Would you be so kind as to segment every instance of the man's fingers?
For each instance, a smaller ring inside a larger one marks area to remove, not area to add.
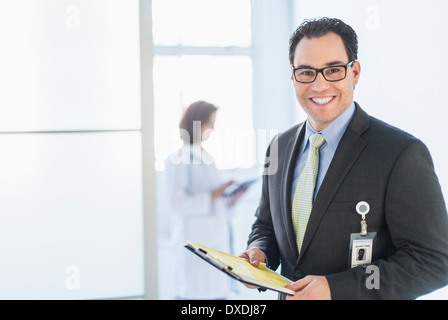
[[[295,296],[287,296],[286,299],[289,300],[331,300],[331,292],[328,283],[327,279],[323,276],[315,276],[309,275],[304,278],[289,285],[284,286],[296,292]]]
[[[249,261],[253,266],[257,267],[260,263],[265,261],[264,253],[259,249],[257,248],[252,248],[248,250],[238,256]]]
[[[264,262],[265,258],[263,253],[260,249],[256,248],[251,248],[248,252],[249,259],[248,259],[251,264],[256,267],[261,263],[259,262]]]
[[[248,260],[251,264],[252,265],[256,267],[261,263],[259,262],[265,262],[265,257],[263,251],[262,251],[258,248],[254,247],[240,254],[239,257]],[[253,289],[257,288],[257,286],[249,284],[242,282],[246,287]]]
[[[244,259],[249,260],[249,256],[248,256],[247,252],[242,252],[244,253],[241,253],[237,256]]]
[[[285,286],[287,288],[292,290],[296,292],[302,290],[313,280],[308,276],[304,278],[292,283]]]

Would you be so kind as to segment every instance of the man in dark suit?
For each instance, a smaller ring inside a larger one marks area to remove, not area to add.
[[[357,37],[352,28],[338,19],[323,18],[304,22],[294,33],[290,40],[291,78],[298,101],[307,114],[307,121],[277,136],[268,149],[267,159],[276,159],[275,170],[265,172],[261,199],[249,239],[247,251],[240,255],[256,266],[262,261],[275,271],[281,263],[281,274],[295,282],[288,287],[297,293],[286,299],[413,299],[448,284],[448,223],[446,207],[430,154],[425,145],[413,136],[368,115],[353,99],[354,88],[359,80],[361,68],[357,58]],[[300,182],[302,173],[308,170],[308,155],[318,150],[318,172],[312,186],[312,205],[307,216],[299,198],[309,190],[310,183]],[[371,256],[365,264],[353,265],[358,256],[350,253],[358,239],[370,241]],[[322,137],[323,145],[316,147],[307,139],[316,132]],[[361,235],[361,220],[369,233],[365,236]],[[373,271],[378,282],[372,286]]]

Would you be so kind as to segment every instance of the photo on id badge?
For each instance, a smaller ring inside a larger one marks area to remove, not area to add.
[[[358,266],[371,264],[372,260],[373,242],[376,233],[369,233],[365,236],[361,236],[360,234],[352,234],[351,237],[351,242],[350,240],[351,245],[350,252],[351,250],[350,258],[351,256],[350,263],[351,268]]]

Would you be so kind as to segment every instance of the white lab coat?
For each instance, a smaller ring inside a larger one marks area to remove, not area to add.
[[[183,245],[188,240],[225,252],[230,252],[229,216],[230,210],[227,199],[223,197],[212,201],[210,192],[224,184],[216,167],[213,158],[198,144],[191,145],[185,144],[181,149],[171,154],[166,163],[168,194],[173,212],[171,216],[171,233],[174,247],[175,267],[175,278],[176,296],[180,298],[193,299],[219,299],[228,297],[230,288],[230,278],[186,249]]]

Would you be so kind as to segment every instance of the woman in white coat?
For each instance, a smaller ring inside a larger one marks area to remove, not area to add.
[[[211,155],[202,148],[201,142],[207,139],[214,128],[215,119],[217,108],[213,105],[204,101],[198,101],[191,104],[185,111],[179,126],[182,139],[184,143],[182,148],[171,154],[167,160],[168,194],[173,210],[171,227],[173,239],[175,260],[175,276],[176,298],[183,299],[225,299],[229,297],[231,279],[184,248],[184,244],[188,240],[225,252],[231,252],[229,221],[231,208],[244,191],[230,199],[224,196],[226,188],[231,185],[234,181],[223,181]]]

